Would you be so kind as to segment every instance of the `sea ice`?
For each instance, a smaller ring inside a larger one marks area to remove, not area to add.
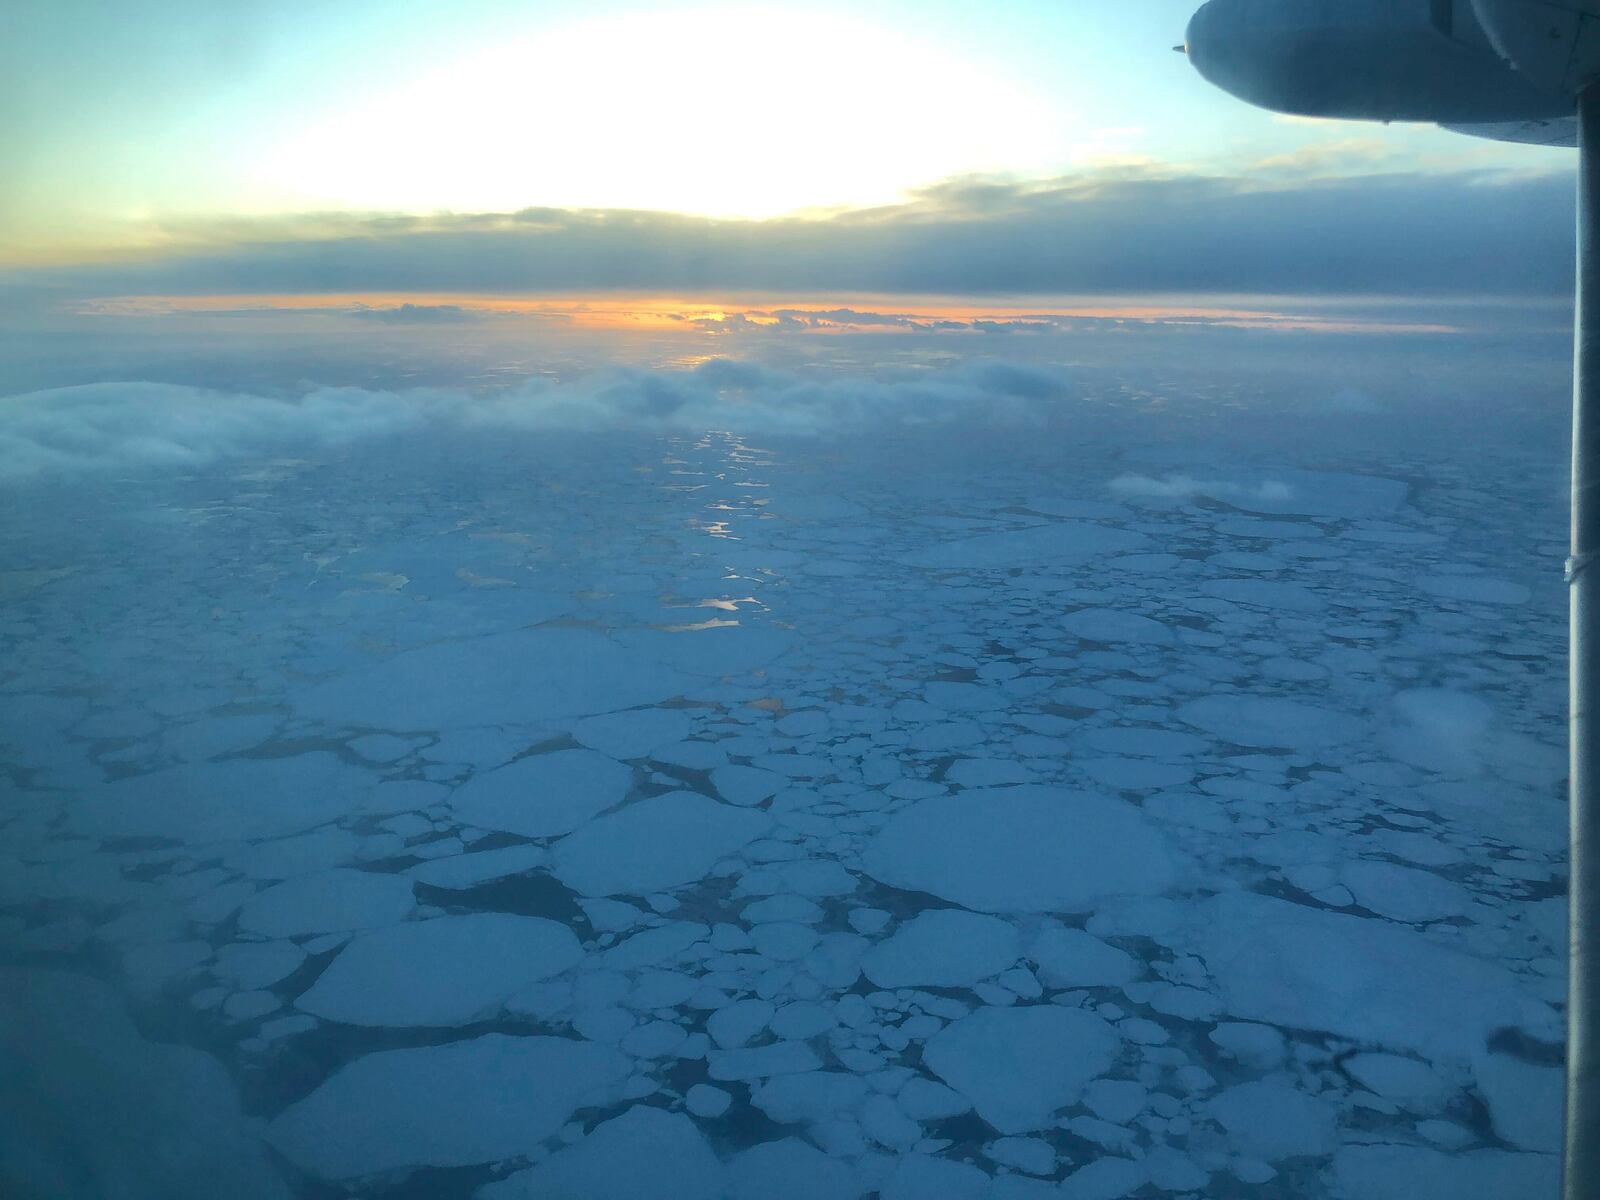
[[[1337,1110],[1328,1102],[1283,1082],[1251,1081],[1225,1090],[1210,1099],[1205,1110],[1228,1132],[1239,1151],[1273,1162],[1293,1156],[1326,1155],[1337,1145]]]
[[[1105,1072],[1116,1058],[1120,1040],[1113,1028],[1100,1018],[1081,1010],[1042,1005],[1012,1008],[984,1008],[948,1026],[927,1042],[922,1060],[935,1074],[971,1100],[979,1115],[1002,1134],[1018,1134],[1049,1127],[1057,1109],[1077,1101],[1086,1083]]]
[[[721,1200],[725,1196],[723,1168],[693,1121],[687,1116],[641,1105],[595,1127],[586,1137],[531,1168],[479,1189],[480,1200]]]
[[[1279,748],[1302,752],[1324,750],[1354,739],[1361,733],[1361,723],[1354,717],[1281,697],[1226,694],[1216,694],[1184,703],[1177,709],[1177,716],[1183,722],[1211,734],[1220,741],[1255,748]]]
[[[527,844],[518,844],[485,851],[461,853],[417,864],[406,872],[414,881],[430,886],[455,890],[469,889],[485,883],[534,870],[546,864],[548,853],[543,847]]]
[[[756,1145],[735,1155],[728,1164],[728,1200],[853,1200],[861,1192],[851,1171],[845,1164],[797,1138],[789,1137]]]
[[[306,959],[305,951],[290,941],[269,941],[265,942],[238,942],[222,947],[217,953],[213,968],[218,976],[243,989],[256,989],[269,987],[293,974]]]
[[[1530,589],[1523,585],[1500,579],[1475,575],[1429,574],[1418,579],[1415,584],[1424,592],[1443,599],[1507,606],[1524,605],[1532,595]]]
[[[573,1039],[487,1034],[467,1041],[371,1053],[338,1070],[309,1095],[281,1112],[268,1127],[266,1139],[296,1165],[324,1179],[342,1179],[423,1166],[464,1166],[532,1154],[581,1107],[613,1102],[631,1067],[630,1060],[615,1049]]]
[[[478,774],[454,793],[449,801],[458,820],[465,824],[514,833],[528,838],[544,838],[569,833],[596,815],[621,802],[633,783],[631,768],[589,749],[569,749],[526,757],[489,772]]]
[[[484,912],[403,923],[354,938],[296,1003],[298,1008],[321,1017],[350,1024],[386,1026],[456,1026],[493,1016],[511,994],[533,983],[565,971],[583,957],[577,939],[567,927],[541,918]]]
[[[1372,860],[1359,860],[1342,866],[1338,879],[1351,893],[1359,905],[1389,919],[1410,923],[1426,922],[1464,915],[1472,902],[1472,896],[1462,887],[1428,871]]]
[[[188,843],[230,842],[282,837],[361,811],[373,779],[366,771],[347,765],[331,753],[319,751],[285,757],[200,763],[135,776],[99,787],[67,808],[71,826],[84,836],[169,838]]]
[[[763,835],[773,822],[767,814],[721,804],[698,794],[680,791],[641,800],[619,811],[597,819],[560,841],[553,850],[551,870],[559,880],[586,896],[639,895],[678,887],[702,879],[717,861]]]
[[[1481,1049],[1493,1029],[1522,1024],[1530,1010],[1513,977],[1501,966],[1430,941],[1420,933],[1389,922],[1314,909],[1259,895],[1229,892],[1207,901],[1199,916],[1196,947],[1215,980],[1225,1011],[1237,1017],[1288,1027],[1326,1031],[1361,1042],[1464,1060]]]
[[[0,1179],[9,1194],[58,1200],[90,1200],[137,1195],[172,1200],[287,1200],[291,1194],[269,1161],[255,1131],[242,1115],[238,1095],[222,1062],[195,1048],[149,1042],[140,1036],[112,989],[87,977],[42,969],[0,967],[0,1159]]]
[[[689,684],[689,676],[601,634],[577,628],[540,628],[436,643],[351,669],[301,691],[296,707],[304,715],[334,726],[426,731],[498,724],[536,724],[556,718],[588,715],[659,702],[680,695]]]
[[[969,908],[993,912],[1083,912],[1104,896],[1161,893],[1175,882],[1181,871],[1180,859],[1161,833],[1135,808],[1123,802],[1040,786],[1021,786],[1007,789],[975,790],[917,801],[896,814],[866,848],[862,866],[874,877],[893,886],[929,892]]]
[[[244,903],[239,914],[240,929],[269,938],[297,937],[309,934],[380,928],[403,920],[415,906],[411,879],[407,876],[338,868],[315,874],[294,877],[263,890]]]
[[[686,739],[693,730],[693,722],[687,712],[677,709],[643,708],[589,717],[579,721],[572,728],[572,737],[581,744],[615,759],[633,759],[643,757],[660,747]]]
[[[1332,1177],[1338,1200],[1509,1200],[1513,1197],[1553,1197],[1559,1192],[1560,1164],[1558,1156],[1485,1150],[1462,1153],[1445,1153],[1423,1146],[1373,1144],[1344,1146],[1334,1155]]]
[[[1166,645],[1174,641],[1171,629],[1160,622],[1147,617],[1117,609],[1091,608],[1070,613],[1059,619],[1057,625],[1065,632],[1085,641],[1100,643],[1114,643],[1127,642]]]
[[[1150,540],[1141,533],[1078,521],[1061,521],[1015,531],[981,534],[898,555],[900,565],[945,570],[999,570],[1047,562],[1052,567],[1074,565],[1096,557],[1142,550]]]
[[[1431,1066],[1415,1059],[1386,1053],[1369,1052],[1354,1055],[1344,1060],[1341,1065],[1348,1074],[1374,1093],[1412,1111],[1425,1114],[1435,1112],[1443,1106],[1453,1090]]]
[[[995,917],[951,909],[941,909],[923,912],[900,926],[891,937],[873,946],[862,958],[863,973],[878,987],[888,989],[911,986],[969,987],[1010,967],[1020,955],[1020,938],[1012,925]]]
[[[1051,922],[1040,929],[1028,948],[1028,955],[1037,963],[1043,980],[1052,986],[1069,988],[1103,986],[1121,986],[1140,975],[1140,966],[1132,956],[1086,932]]]

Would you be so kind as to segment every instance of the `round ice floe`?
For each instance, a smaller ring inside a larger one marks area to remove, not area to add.
[[[901,926],[889,939],[874,946],[862,959],[863,973],[878,987],[888,989],[911,986],[967,987],[1009,968],[1020,955],[1020,938],[1012,925],[997,918],[953,909],[942,909],[922,913]]]
[[[550,837],[570,832],[597,814],[621,802],[633,782],[629,767],[588,749],[568,749],[521,759],[495,770],[478,774],[454,793],[450,802],[457,820],[468,825],[514,833],[531,838]]]
[[[297,1007],[316,1016],[360,1026],[456,1026],[493,1016],[511,994],[528,985],[565,971],[583,957],[578,941],[567,927],[546,919],[498,913],[477,913],[402,924],[357,937],[345,946],[312,987],[297,999]]]
[[[630,1059],[614,1049],[571,1039],[490,1034],[458,1043],[372,1053],[339,1070],[311,1094],[281,1113],[267,1129],[267,1140],[297,1166],[321,1178],[340,1179],[421,1166],[456,1167],[533,1154],[583,1105],[611,1103],[631,1067]]]
[[[1361,722],[1351,716],[1276,696],[1218,694],[1191,701],[1179,707],[1176,714],[1181,721],[1228,743],[1257,748],[1278,748],[1299,751],[1322,750],[1354,739],[1361,733]]]
[[[701,880],[717,861],[766,833],[773,823],[768,814],[724,805],[695,793],[675,792],[643,800],[593,821],[557,844],[552,855],[552,871],[559,880],[586,896],[637,895],[666,890]]]
[[[1103,896],[1153,894],[1166,890],[1179,876],[1183,862],[1158,829],[1130,804],[1041,786],[1022,787],[972,791],[915,802],[896,814],[865,849],[862,866],[871,876],[896,887],[929,892],[969,908],[993,912],[1082,912]]]
[[[1394,920],[1408,922],[1424,922],[1464,915],[1472,901],[1471,895],[1463,888],[1430,872],[1380,861],[1362,860],[1347,864],[1340,870],[1339,879],[1362,907]]]
[[[376,928],[402,921],[415,906],[412,882],[407,876],[341,869],[292,878],[256,894],[240,908],[239,929],[273,939],[310,934]]]
[[[1015,1008],[985,1008],[955,1022],[927,1042],[923,1062],[944,1081],[971,1100],[979,1115],[1001,1133],[1018,1134],[1049,1127],[1057,1110],[1078,1100],[1086,1083],[1105,1072],[1115,1059],[1121,1039],[1108,1023],[1086,1011],[1049,1005]]]

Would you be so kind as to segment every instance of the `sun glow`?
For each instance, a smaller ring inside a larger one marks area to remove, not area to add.
[[[508,211],[537,206],[639,208],[728,217],[764,217],[811,207],[891,203],[907,188],[963,172],[1047,168],[1065,160],[1063,118],[1044,103],[960,56],[888,28],[832,15],[746,6],[607,18],[519,37],[446,65],[287,136],[259,156],[255,187],[298,205],[395,210]]]

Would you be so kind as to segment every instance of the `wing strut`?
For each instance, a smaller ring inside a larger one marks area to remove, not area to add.
[[[1600,713],[1594,710],[1600,702],[1600,83],[1578,96],[1579,173],[1574,391],[1572,441],[1571,556],[1568,565],[1570,616],[1570,952],[1567,1098],[1563,1189],[1565,1200],[1593,1200],[1600,1195],[1600,873]]]

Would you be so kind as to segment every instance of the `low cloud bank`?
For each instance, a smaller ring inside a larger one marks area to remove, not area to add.
[[[157,383],[107,383],[48,390],[0,398],[0,482],[13,484],[93,473],[192,468],[235,457],[345,444],[361,439],[426,430],[620,430],[701,432],[714,429],[803,437],[847,436],[885,427],[936,427],[980,422],[984,427],[1045,427],[1060,415],[1072,394],[1070,380],[1054,371],[985,361],[907,378],[809,378],[718,358],[685,372],[613,369],[558,383],[531,381],[503,393],[480,395],[445,388],[393,391],[324,387],[287,399]]]
[[[1223,178],[1094,172],[1031,183],[958,180],[923,191],[904,204],[810,218],[731,221],[656,212],[532,209],[519,212],[406,217],[314,214],[288,219],[159,228],[163,243],[177,247],[161,257],[126,263],[26,272],[26,280],[79,296],[202,293],[396,292],[569,293],[610,289],[663,294],[704,293],[998,295],[1128,294],[1571,295],[1573,188],[1566,160],[1550,159],[1538,175],[1500,172],[1406,173],[1348,179]]]

